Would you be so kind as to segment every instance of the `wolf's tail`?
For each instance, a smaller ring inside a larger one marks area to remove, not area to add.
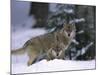
[[[23,48],[18,48],[20,49],[12,50],[11,49],[11,54],[16,55],[20,55],[25,53],[25,49]]]

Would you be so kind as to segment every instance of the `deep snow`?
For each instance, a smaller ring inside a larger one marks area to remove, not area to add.
[[[25,63],[12,64],[12,72],[13,74],[20,73],[29,73],[44,72],[59,71],[63,71],[67,70],[65,71],[70,70],[79,70],[90,69],[94,69],[95,67],[95,61],[94,60],[90,61],[77,61],[63,60],[59,60],[55,59],[55,60],[48,61],[44,60],[40,61],[41,62],[36,63],[31,66],[28,67],[28,65],[27,67]]]
[[[47,31],[44,29],[33,29],[29,28],[34,24],[35,24],[35,20],[31,17],[28,17],[28,16],[30,5],[28,2],[16,2],[15,0],[11,0],[12,2],[12,8],[10,9],[12,9],[11,13],[12,11],[11,18],[12,22],[10,23],[12,24],[11,27],[11,49],[14,49],[22,47],[25,42],[29,39],[33,37],[41,35],[46,33]],[[34,64],[28,67],[27,64],[28,58],[27,54],[23,54],[25,55],[18,55],[20,56],[16,55],[17,56],[13,55],[12,56],[11,67],[11,71],[13,74],[24,73],[28,73],[41,72],[56,71],[71,70],[76,70],[91,69],[95,69],[95,60],[87,61],[79,61],[63,60],[59,60],[57,59],[49,61],[43,60],[41,60],[41,61]],[[55,4],[51,4],[50,7],[50,11],[55,12],[56,6]],[[84,21],[84,19],[80,19],[82,20],[75,20],[75,22]],[[23,9],[24,8],[26,9]]]
[[[23,54],[25,55],[12,55],[12,72],[13,74],[20,73],[29,73],[44,72],[57,71],[72,70],[76,70],[91,69],[95,69],[95,60],[87,61],[79,61],[63,60],[59,60],[57,59],[49,61],[43,60],[41,60],[41,61],[34,64],[28,67],[27,64],[28,58],[27,54]],[[23,44],[29,39],[33,37],[41,35],[46,33],[46,30],[42,29],[31,29],[27,28],[29,29],[23,29],[23,30],[21,29],[13,31],[12,32],[12,49],[14,49],[22,47]]]

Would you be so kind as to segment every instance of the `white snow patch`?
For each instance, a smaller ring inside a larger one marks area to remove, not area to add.
[[[21,73],[30,73],[43,72],[58,71],[63,71],[67,70],[65,71],[70,70],[76,70],[91,69],[95,69],[95,60],[87,61],[76,61],[64,60],[60,60],[57,59],[49,61],[43,60],[35,64],[33,64],[33,65],[28,67],[26,64],[22,63],[16,64],[12,64],[12,73],[14,74],[18,73],[16,74]]]
[[[70,21],[70,23],[74,23],[85,22],[85,19],[83,18],[79,18],[81,19],[75,19]]]

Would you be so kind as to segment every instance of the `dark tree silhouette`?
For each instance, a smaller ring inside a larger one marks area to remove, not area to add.
[[[47,3],[43,3],[37,2],[39,3],[35,2],[33,2],[32,1],[30,10],[29,15],[31,15],[29,16],[34,15],[36,20],[37,21],[35,26],[32,27],[45,27],[46,26],[46,22],[48,15],[49,8],[49,4]]]
[[[76,39],[80,44],[76,46],[76,50],[81,50],[81,48],[87,46],[87,44],[90,44],[88,43],[93,42],[93,45],[88,49],[84,55],[81,55],[76,58],[79,60],[81,60],[94,59],[95,57],[96,52],[95,47],[95,40],[96,42],[95,38],[96,32],[95,33],[96,29],[95,17],[97,16],[95,16],[96,10],[95,12],[96,8],[95,6],[85,6],[81,5],[83,6],[76,5],[75,8],[76,19],[77,18],[84,18],[85,20],[85,22],[81,23],[77,23],[76,26],[77,32],[81,30],[84,30],[84,33],[76,35]]]

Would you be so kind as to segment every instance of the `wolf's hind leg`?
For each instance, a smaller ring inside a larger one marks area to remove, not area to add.
[[[37,54],[34,52],[30,52],[29,54],[28,52],[29,60],[27,64],[29,66],[36,62],[36,61],[38,54]]]
[[[27,64],[29,66],[36,62],[36,56],[31,57],[33,56],[29,57],[29,60]]]
[[[36,59],[29,59],[28,63],[26,64],[29,66],[36,62]]]

